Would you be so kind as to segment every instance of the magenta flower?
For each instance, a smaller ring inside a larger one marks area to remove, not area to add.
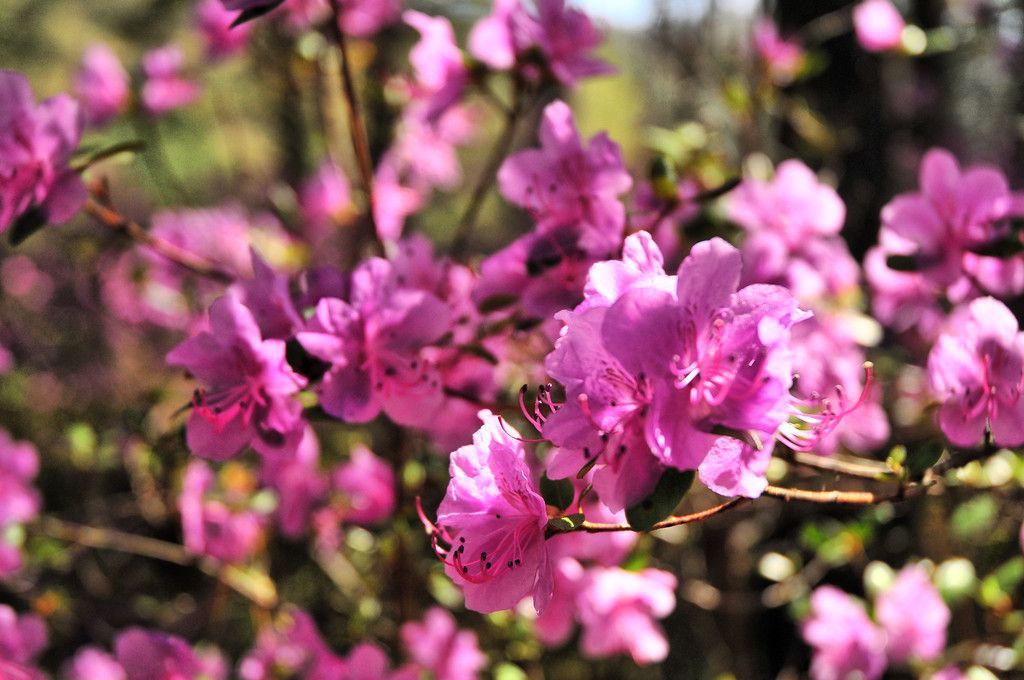
[[[912,659],[932,661],[939,657],[945,647],[948,627],[951,617],[949,609],[922,566],[912,564],[904,567],[890,587],[879,595],[875,603],[875,617],[887,635],[886,650],[891,663],[900,664]]]
[[[127,674],[127,680],[226,680],[227,669],[220,655],[215,652],[204,654],[196,651],[183,639],[165,633],[138,628],[128,628],[119,634],[114,641],[115,657]]]
[[[279,616],[274,626],[265,627],[260,631],[255,646],[239,663],[238,674],[241,680],[275,680],[280,677],[292,677],[303,680],[333,680],[346,677],[347,668],[345,662],[333,653],[322,638],[312,618],[302,610],[290,607]]]
[[[468,39],[468,51],[479,61],[496,70],[507,70],[513,67],[516,60],[518,48],[513,28],[517,23],[524,24],[530,21],[520,0],[494,0],[492,13],[478,21],[471,29]]]
[[[95,647],[84,647],[78,651],[65,667],[64,674],[67,680],[129,680],[126,672],[114,657]]]
[[[215,59],[223,59],[237,54],[245,49],[249,38],[250,28],[248,24],[231,27],[236,15],[225,7],[221,0],[200,0],[195,8],[195,23],[206,44],[206,52],[209,57]]]
[[[78,146],[82,129],[82,119],[78,104],[65,94],[58,95],[36,105],[27,80],[19,73],[0,70],[0,232],[6,231],[18,218],[34,210],[48,223],[62,223],[71,218],[86,200],[86,190],[78,174],[68,167],[69,159]]]
[[[317,438],[311,427],[307,427],[294,455],[286,458],[263,457],[260,475],[263,484],[275,492],[278,500],[275,516],[279,529],[284,536],[293,539],[298,538],[309,526],[314,510],[322,504],[327,494],[329,482],[318,466],[320,450]]]
[[[803,46],[795,39],[781,37],[777,28],[770,18],[761,18],[755,24],[753,30],[753,44],[755,50],[762,61],[769,76],[777,85],[786,85],[793,81],[803,68],[806,56]]]
[[[392,514],[396,503],[394,474],[389,464],[363,445],[356,445],[350,452],[349,460],[334,469],[331,479],[333,490],[340,495],[343,508],[340,512],[340,520],[356,524],[373,524],[384,520]]]
[[[863,0],[853,9],[853,20],[856,37],[863,48],[870,52],[882,52],[895,49],[899,47],[905,23],[899,12],[889,0]]]
[[[587,572],[578,561],[570,557],[563,557],[558,559],[553,559],[553,587],[550,599],[543,612],[539,614],[534,622],[534,631],[537,638],[543,645],[554,648],[562,645],[569,640],[575,629],[578,610],[577,597]],[[565,536],[573,536],[574,532]]]
[[[342,222],[352,208],[350,185],[344,172],[332,161],[327,161],[321,165],[315,174],[304,182],[299,192],[299,204],[304,218],[318,240],[326,236],[332,226]]]
[[[809,618],[803,622],[802,631],[804,639],[814,649],[810,673],[813,680],[845,680],[851,677],[860,677],[866,680],[878,680],[886,668],[885,633],[872,623],[861,605],[845,593],[831,586],[822,586],[815,590],[810,598],[811,613]]]
[[[400,238],[406,218],[420,210],[428,197],[423,190],[403,182],[399,165],[396,159],[385,157],[377,166],[374,175],[373,215],[379,237],[386,242],[395,242]]]
[[[468,630],[460,630],[452,614],[439,607],[431,607],[426,613],[422,622],[406,622],[401,627],[400,634],[403,645],[412,661],[430,672],[437,678],[447,680],[475,680],[487,664],[487,657],[479,648],[476,634]]]
[[[297,338],[306,350],[318,358],[333,365],[320,386],[321,404],[327,412],[348,422],[369,422],[383,410],[395,423],[415,427],[429,422],[443,398],[436,370],[421,354],[424,348],[440,339],[450,327],[448,308],[432,294],[400,286],[391,262],[377,258],[364,261],[352,274],[350,302],[334,298],[320,300],[306,330],[298,333]]]
[[[620,148],[603,133],[592,138],[585,147],[575,125],[570,107],[562,101],[556,101],[545,108],[539,132],[541,147],[518,152],[505,160],[498,172],[498,181],[502,194],[510,201],[528,210],[536,221],[538,232],[549,233],[568,224],[580,232],[579,247],[588,253],[604,256],[614,252],[620,245],[625,224],[625,209],[617,197],[630,189],[633,180],[625,170]]]
[[[383,28],[398,21],[403,4],[403,0],[340,0],[341,10],[341,27],[348,35],[361,38],[369,38],[376,34]]]
[[[452,452],[450,467],[451,480],[438,511],[437,527],[432,527],[436,549],[446,565],[446,572],[463,590],[467,607],[475,611],[488,612],[514,608],[526,595],[532,595],[534,607],[540,614],[548,604],[553,586],[553,577],[545,540],[547,517],[546,505],[537,490],[526,462],[523,445],[517,434],[489,411],[480,411],[484,424],[474,435],[472,444]]]
[[[1024,402],[1021,398],[1021,390],[1024,383],[1024,334],[1020,333],[1016,318],[1006,306],[992,298],[980,298],[957,310],[950,320],[949,329],[938,338],[928,357],[928,369],[933,391],[941,401],[938,417],[940,427],[949,440],[959,446],[975,446],[981,442],[987,429],[998,446],[1017,446],[1024,442]]]
[[[31,664],[47,644],[48,635],[44,621],[39,616],[32,614],[25,614],[19,615],[10,607],[4,604],[0,604],[0,659],[12,662],[16,664]]]
[[[421,12],[409,10],[402,15],[408,25],[416,29],[422,35],[418,43],[412,48],[409,58],[415,72],[414,96],[425,103],[424,117],[429,121],[435,121],[461,98],[467,84],[469,76],[461,51],[457,45],[451,23],[446,17],[432,17]]]
[[[147,112],[155,116],[159,116],[193,103],[201,95],[199,86],[181,75],[184,57],[178,45],[168,45],[149,51],[143,56],[142,69],[145,79],[141,93],[141,101]]]
[[[31,484],[38,472],[39,462],[35,447],[26,442],[19,442],[12,440],[7,432],[0,428],[0,579],[9,576],[20,569],[23,564],[19,544],[10,542],[13,535],[8,529],[34,520],[40,511],[41,501],[38,491]]]
[[[74,86],[75,93],[81,104],[86,123],[93,126],[101,126],[117,116],[127,108],[130,92],[130,83],[129,76],[115,53],[104,44],[96,44],[87,49],[83,56],[81,65],[75,77]]]
[[[541,395],[553,413],[542,422],[533,423],[560,449],[549,463],[549,476],[566,477],[596,458],[594,485],[613,511],[637,502],[653,489],[663,466],[700,470],[701,480],[716,492],[731,495],[758,496],[766,484],[764,477],[774,435],[796,410],[788,391],[792,383],[790,326],[807,317],[787,290],[774,285],[752,285],[737,291],[741,270],[740,253],[719,238],[696,244],[673,278],[662,273],[660,252],[645,232],[628,238],[623,263],[595,265],[587,282],[588,298],[578,311],[561,315],[567,327],[545,365],[550,375],[566,386],[566,403],[560,405]],[[735,438],[714,434],[716,427],[742,432],[755,432],[766,445],[759,450]]]
[[[244,494],[225,492],[216,495],[214,487],[215,478],[208,465],[204,461],[192,460],[186,469],[178,504],[181,515],[185,548],[193,554],[209,556],[226,563],[241,563],[249,559],[261,545],[266,522],[264,517],[250,509],[242,507],[246,499]]]
[[[262,454],[272,454],[292,450],[298,445],[304,431],[301,405],[294,397],[306,384],[306,380],[291,369],[286,362],[284,340],[263,340],[252,313],[235,296],[227,295],[216,300],[210,310],[210,330],[202,331],[175,347],[166,357],[169,364],[183,367],[207,386],[197,391],[187,429],[187,439],[190,449],[197,455],[222,461],[236,454],[250,443]]]
[[[600,658],[624,652],[629,653],[636,663],[642,665],[663,661],[667,656],[669,647],[664,632],[654,620],[667,617],[675,608],[676,576],[658,569],[646,569],[636,572],[609,567],[592,567],[587,572],[581,584],[578,599],[579,617],[583,627],[580,647],[586,656]]]
[[[810,301],[826,296],[836,296],[857,288],[860,270],[839,235],[845,219],[845,206],[833,188],[818,181],[814,173],[800,161],[790,159],[780,164],[770,183],[752,179],[745,180],[728,198],[728,217],[749,232],[742,246],[745,283],[770,283],[788,286],[801,301]]]
[[[1002,258],[982,255],[975,252],[1006,239],[1016,239],[1009,220],[1024,216],[1024,202],[1018,194],[1011,192],[1002,173],[990,166],[974,166],[962,171],[956,160],[948,151],[933,148],[925,155],[920,168],[920,192],[898,195],[883,208],[879,258],[895,255],[913,259],[916,270],[912,272],[893,272],[880,261],[867,265],[868,281],[882,293],[883,304],[874,309],[880,321],[889,324],[898,320],[902,311],[898,303],[886,302],[894,294],[899,300],[918,297],[917,306],[944,297],[955,304],[982,295],[1010,296],[1024,292],[1024,254]]]
[[[575,87],[581,78],[614,73],[616,69],[589,54],[602,43],[603,37],[585,13],[567,6],[565,0],[537,0],[538,15],[533,20],[518,29],[542,52],[547,67],[558,81],[569,88]]]
[[[414,666],[410,665],[391,671],[387,653],[377,645],[369,642],[363,642],[356,645],[345,659],[346,668],[340,676],[330,676],[330,680],[393,680],[418,680],[421,676],[420,670]],[[329,680],[325,676],[322,680]]]

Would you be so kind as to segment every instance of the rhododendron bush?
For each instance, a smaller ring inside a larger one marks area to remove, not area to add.
[[[1012,3],[866,0],[743,8],[737,3],[604,3],[557,0],[431,3],[408,0],[188,0],[110,3],[9,0],[0,17],[0,680],[264,680],[540,678],[987,678],[1024,676],[1024,134],[1020,127],[1024,16]]]

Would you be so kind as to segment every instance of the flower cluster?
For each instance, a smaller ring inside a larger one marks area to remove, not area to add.
[[[870,680],[880,678],[888,665],[899,666],[911,660],[932,661],[939,657],[945,647],[950,613],[923,566],[911,564],[901,570],[889,587],[878,595],[874,603],[874,623],[859,602],[834,586],[822,586],[815,590],[810,600],[810,615],[803,623],[803,637],[814,651],[810,675],[816,680],[838,680],[855,675]]]

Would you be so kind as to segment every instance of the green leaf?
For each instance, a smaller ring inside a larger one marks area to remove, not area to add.
[[[475,356],[484,360],[492,365],[497,365],[499,362],[496,356],[480,344],[467,344],[457,347],[461,352]]]
[[[265,5],[250,8],[243,11],[239,14],[231,24],[231,29],[264,15],[268,13],[284,2],[284,0],[274,0]]]
[[[37,207],[33,207],[16,219],[10,229],[8,237],[12,246],[20,245],[24,241],[30,236],[45,226],[47,222],[47,216],[44,210]]]
[[[908,474],[911,479],[917,479],[926,471],[938,462],[944,452],[944,448],[942,444],[936,441],[932,441],[919,446],[914,447],[907,453],[905,467]]]
[[[554,533],[565,533],[573,531],[579,528],[585,519],[584,515],[579,513],[569,515],[550,519],[547,524],[548,529]]]
[[[981,539],[988,535],[998,515],[998,505],[994,498],[982,494],[958,506],[953,513],[951,519],[951,529],[954,537],[959,540]]]
[[[540,490],[546,504],[553,506],[561,510],[567,509],[572,502],[574,495],[573,483],[568,479],[551,480],[545,473],[540,480]]]
[[[71,165],[72,169],[79,171],[84,170],[95,163],[123,153],[138,153],[145,149],[146,144],[144,140],[138,139],[123,140],[95,150],[88,150],[82,158],[78,159]]]
[[[919,263],[917,257],[912,255],[889,255],[886,259],[886,263],[889,268],[896,271],[909,272],[914,272],[919,270]]]
[[[664,472],[652,494],[638,504],[627,509],[626,515],[629,525],[637,531],[646,531],[658,522],[672,514],[690,488],[695,478],[695,471],[681,471],[670,468]]]

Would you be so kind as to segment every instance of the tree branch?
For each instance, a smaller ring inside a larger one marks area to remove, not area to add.
[[[680,516],[671,516],[654,525],[649,531],[653,531],[680,525],[703,521],[740,505],[750,500],[742,497],[737,497],[719,505],[702,511]],[[595,533],[621,531],[637,531],[628,525],[599,523],[584,521],[580,526],[580,530],[590,533]]]

